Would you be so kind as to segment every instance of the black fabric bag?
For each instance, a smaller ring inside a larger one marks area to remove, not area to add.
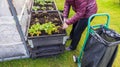
[[[114,31],[110,29],[106,28],[103,26],[101,26],[101,27],[97,29],[94,31],[96,33],[90,33],[90,34],[87,41],[84,51],[84,53],[82,57],[81,64],[82,62],[82,67],[112,67],[113,62],[116,56],[118,48],[118,44],[120,43],[120,35],[118,34]]]

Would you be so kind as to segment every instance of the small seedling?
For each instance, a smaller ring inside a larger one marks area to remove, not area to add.
[[[33,6],[32,9],[35,11],[37,11],[41,8],[38,6]]]
[[[46,10],[46,7],[42,6],[44,7],[41,7],[42,10]]]
[[[44,29],[46,33],[50,35],[53,33],[51,32],[59,32],[58,29],[59,28],[52,23],[53,22],[49,22],[44,24],[43,25],[43,31]]]
[[[42,27],[43,26],[39,24],[41,23],[37,23],[33,25],[29,28],[28,32],[32,38],[35,34],[36,35],[39,36],[41,33]]]
[[[59,19],[58,18],[54,18],[55,21],[59,21]]]
[[[54,8],[53,7],[49,7],[49,10],[54,10]]]
[[[35,22],[39,22],[39,19],[37,18],[35,18]]]

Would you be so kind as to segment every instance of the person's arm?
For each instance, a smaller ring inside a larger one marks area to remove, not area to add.
[[[75,15],[67,20],[66,23],[69,25],[74,23],[80,19],[81,18],[82,18],[85,13],[86,9],[87,3],[85,0],[83,3],[78,2],[76,7],[79,8],[75,11],[77,11]]]
[[[63,15],[64,19],[67,19],[69,14],[70,8],[70,4],[65,0],[64,10]]]

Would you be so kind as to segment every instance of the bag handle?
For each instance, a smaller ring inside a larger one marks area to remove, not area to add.
[[[100,14],[94,14],[89,17],[88,22],[88,31],[90,28],[90,23],[93,17],[98,16],[106,16],[107,18],[107,20],[104,26],[108,28],[110,21],[110,17],[108,13],[102,13]],[[92,27],[94,28],[100,26],[98,25],[94,26]]]

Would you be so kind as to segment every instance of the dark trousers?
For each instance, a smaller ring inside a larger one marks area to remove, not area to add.
[[[70,37],[72,40],[70,47],[72,50],[75,50],[78,44],[82,34],[86,27],[87,27],[88,23],[88,18],[82,18],[84,19],[80,19],[78,22],[74,23],[70,34]]]

